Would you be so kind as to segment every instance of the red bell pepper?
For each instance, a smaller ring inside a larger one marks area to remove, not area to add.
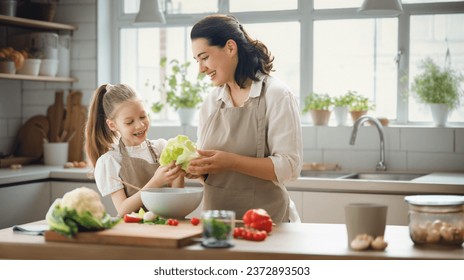
[[[138,223],[142,221],[142,218],[138,215],[140,214],[134,213],[130,213],[132,214],[125,214],[124,217],[124,222],[129,223]]]
[[[246,212],[242,218],[245,225],[246,226],[259,230],[264,230],[268,233],[272,231],[272,226],[273,222],[266,210],[260,208],[258,209],[251,209]]]

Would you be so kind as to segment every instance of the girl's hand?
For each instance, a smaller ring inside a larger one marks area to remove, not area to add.
[[[225,170],[231,169],[234,164],[234,158],[232,153],[222,151],[214,150],[197,150],[197,151],[201,158],[192,159],[186,172],[192,175],[211,174],[219,173]]]
[[[184,176],[185,174],[180,165],[176,166],[174,161],[168,165],[164,166],[161,166],[156,170],[154,175],[150,181],[151,181],[150,186],[156,187],[160,187],[164,185],[170,184],[173,181],[180,176]]]

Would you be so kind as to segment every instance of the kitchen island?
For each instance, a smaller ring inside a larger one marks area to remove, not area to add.
[[[172,260],[229,259],[249,259],[254,260],[277,259],[307,259],[330,260],[353,259],[357,260],[372,259],[446,259],[457,259],[464,260],[464,246],[429,247],[415,246],[409,237],[408,226],[386,226],[385,239],[389,244],[385,251],[353,251],[348,248],[345,224],[318,224],[302,223],[300,224],[279,224],[275,226],[270,236],[263,242],[257,242],[235,239],[233,248],[219,249],[203,248],[199,242],[180,248],[162,248],[120,245],[104,245],[46,241],[43,236],[33,236],[13,232],[12,228],[0,229],[0,259],[45,259],[86,260],[103,259],[107,260],[130,259],[143,259],[147,260],[162,259]],[[38,221],[33,224],[45,224],[45,221]]]

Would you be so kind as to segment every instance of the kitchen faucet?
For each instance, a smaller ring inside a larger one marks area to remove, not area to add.
[[[380,140],[380,160],[377,165],[376,168],[377,171],[383,171],[387,170],[386,164],[385,161],[385,150],[384,137],[383,128],[382,124],[378,121],[378,119],[368,115],[363,115],[355,121],[352,132],[350,140],[350,145],[354,145],[357,135],[358,130],[361,125],[368,120],[376,126],[379,134]]]

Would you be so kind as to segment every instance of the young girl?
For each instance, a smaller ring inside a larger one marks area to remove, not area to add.
[[[160,167],[158,160],[160,154],[166,144],[166,139],[148,140],[147,135],[149,127],[149,119],[141,101],[132,88],[127,85],[121,84],[114,85],[104,84],[96,90],[91,100],[85,134],[86,138],[85,149],[88,159],[95,168],[94,175],[97,186],[103,196],[110,194],[119,216],[139,210],[142,205],[140,192],[123,184],[120,180],[144,189],[153,188],[159,188],[165,185],[173,187],[184,187],[184,173],[180,166],[175,166],[174,162],[169,165]]]

